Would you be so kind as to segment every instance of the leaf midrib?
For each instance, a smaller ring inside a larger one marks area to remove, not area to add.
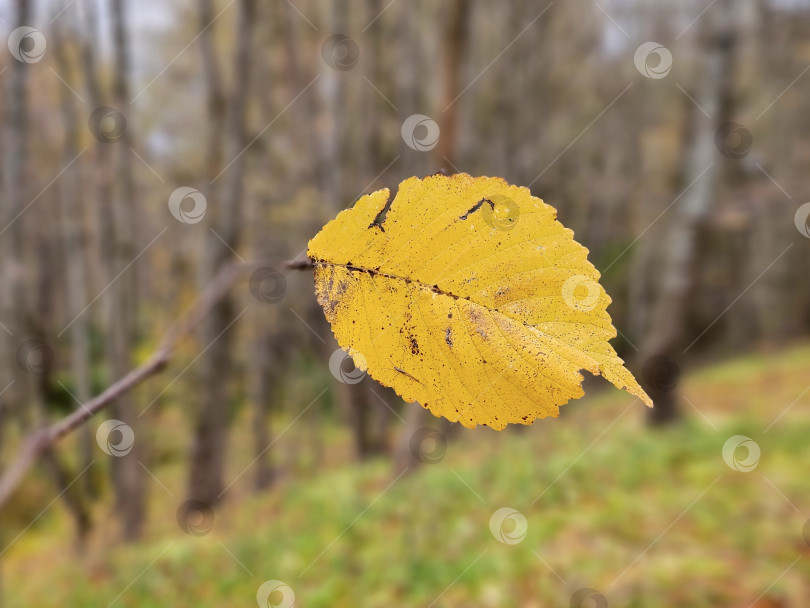
[[[500,314],[527,327],[531,328],[556,341],[560,341],[559,337],[540,328],[528,322],[524,319],[499,309],[477,301],[468,296],[462,296],[443,290],[436,285],[429,285],[421,281],[389,273],[381,272],[376,269],[366,268],[354,265],[335,263],[320,259],[312,258],[313,266],[341,267],[351,272],[359,272],[366,273],[372,276],[378,276],[398,280],[408,284],[412,284],[440,295],[445,295],[455,300],[462,299],[488,311]],[[581,323],[595,327],[601,330],[606,329],[593,321],[577,321]],[[586,355],[591,356],[586,349],[575,347]]]

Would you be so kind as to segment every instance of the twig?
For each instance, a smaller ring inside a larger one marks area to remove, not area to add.
[[[297,270],[310,270],[314,268],[314,264],[312,259],[308,257],[304,256],[300,256],[296,258],[285,262],[285,266],[290,269]]]
[[[28,471],[51,445],[80,426],[90,418],[142,382],[163,370],[168,364],[180,339],[189,334],[211,310],[217,302],[223,298],[237,278],[244,273],[263,264],[257,263],[234,264],[224,267],[206,287],[191,309],[186,313],[169,329],[160,345],[146,362],[136,368],[95,397],[56,423],[31,433],[24,443],[19,455],[0,476],[0,508],[5,504],[19,485]]]

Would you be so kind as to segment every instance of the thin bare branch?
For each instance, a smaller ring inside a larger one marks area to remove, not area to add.
[[[294,270],[303,270],[301,271],[312,270],[314,267],[313,260],[305,256],[300,256],[296,258],[285,262],[285,267]]]
[[[128,373],[94,398],[83,404],[70,414],[52,425],[35,431],[25,440],[18,456],[0,476],[0,508],[9,500],[30,469],[47,449],[63,437],[78,428],[90,418],[141,383],[166,368],[180,340],[189,334],[211,310],[228,292],[235,281],[245,273],[264,264],[256,262],[232,264],[224,267],[206,287],[193,306],[170,327],[161,343],[148,360]]]

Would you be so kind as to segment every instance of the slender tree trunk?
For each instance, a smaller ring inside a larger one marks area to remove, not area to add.
[[[353,201],[344,200],[345,182],[343,173],[347,171],[345,110],[346,104],[346,74],[334,57],[327,55],[322,63],[322,76],[319,83],[322,109],[327,127],[322,138],[322,196],[329,206],[338,211],[350,205]],[[370,418],[368,393],[371,382],[365,379],[362,383],[354,384],[335,383],[335,387],[340,407],[346,417],[352,437],[355,454],[358,459],[365,459],[372,455],[371,442],[369,436],[369,422]],[[332,0],[329,4],[328,21],[331,35],[347,35],[349,14],[341,0]],[[343,42],[337,52],[346,51],[356,43],[352,40]],[[369,57],[369,61],[374,62],[375,57]]]
[[[418,85],[419,79],[424,77],[422,55],[423,49],[420,43],[418,32],[421,26],[420,19],[422,12],[421,0],[412,0],[408,3],[398,3],[392,6],[391,11],[398,10],[399,12],[395,21],[395,36],[399,43],[395,48],[393,59],[397,66],[394,76],[395,95],[394,99],[398,110],[398,121],[400,125],[411,115],[425,112],[421,106],[422,100],[419,95],[422,89]],[[400,180],[419,173],[421,168],[418,155],[405,153],[394,166],[394,174],[399,176]],[[402,138],[398,137],[397,141],[400,151],[408,150]]]
[[[289,111],[302,136],[294,141],[299,147],[299,158],[306,158],[294,166],[293,183],[298,184],[313,184],[325,189],[321,160],[321,149],[316,122],[313,118],[317,111],[312,95],[305,94],[290,107]],[[284,51],[288,99],[294,99],[307,87],[313,75],[303,73],[299,51],[300,36],[296,36],[301,20],[293,4],[284,2],[278,4],[279,17],[284,25],[278,29]]]
[[[28,79],[31,66],[8,56],[8,73],[4,78],[6,82],[5,105],[3,183],[3,199],[0,203],[0,232],[0,270],[2,274],[2,288],[0,292],[0,320],[4,325],[3,333],[11,332],[14,337],[3,339],[2,366],[0,390],[7,387],[14,378],[13,370],[19,370],[14,358],[17,345],[27,338],[26,299],[24,238],[26,221],[22,211],[25,204],[28,160],[28,132],[29,122]],[[21,400],[28,393],[27,378],[21,378],[15,384],[8,387],[0,399],[0,409],[12,412],[24,423],[28,415],[25,408],[19,408]],[[30,25],[33,4],[28,0],[15,0],[15,28]]]
[[[444,6],[447,11],[442,48],[443,76],[444,88],[442,94],[441,105],[443,110],[439,117],[440,132],[439,143],[433,151],[434,167],[443,167],[448,161],[453,162],[456,157],[458,143],[456,133],[458,118],[458,97],[460,90],[460,72],[462,67],[471,18],[469,0],[453,0]],[[394,468],[397,473],[416,467],[420,462],[411,451],[410,442],[414,432],[426,424],[429,413],[418,404],[408,404],[405,409],[405,417],[406,423],[399,435],[394,446]],[[452,433],[458,424],[447,424],[443,426],[444,433]]]
[[[222,478],[222,464],[215,462],[222,457],[221,446],[214,445],[218,442],[224,444],[224,426],[226,418],[227,403],[222,403],[226,396],[223,390],[223,373],[227,377],[228,367],[216,371],[217,392],[213,396],[206,390],[206,399],[197,415],[190,460],[189,486],[188,495],[194,499],[215,502],[224,486]],[[222,163],[227,102],[213,39],[212,24],[215,16],[212,0],[200,0],[199,9],[201,34],[200,41],[206,86],[206,105],[209,125],[207,138],[206,173],[210,182],[221,172]],[[207,252],[202,276],[204,282],[213,270],[213,262]],[[205,367],[200,377],[203,383],[214,366],[207,357],[203,362]],[[214,313],[228,318],[230,305],[226,303]],[[207,328],[199,333],[204,348],[207,337],[213,332]],[[210,186],[203,189],[207,198],[212,199],[214,191]],[[212,471],[212,463],[217,466]]]
[[[273,373],[273,365],[268,355],[266,339],[254,341],[251,357],[252,361],[250,379],[252,389],[249,396],[253,407],[253,414],[254,451],[257,459],[255,463],[254,484],[255,489],[260,491],[270,487],[275,480],[276,473],[269,447],[272,443],[271,414],[274,409],[273,404],[277,379]]]
[[[20,316],[24,308],[21,226],[9,227],[23,205],[24,174],[27,158],[27,129],[28,65],[9,58],[9,74],[5,74],[3,140],[2,190],[3,195],[0,199],[0,231],[5,231],[0,237],[0,322],[4,324],[2,346],[0,350],[0,389],[5,391],[0,398],[0,433],[6,430],[6,423],[12,416],[19,417],[22,423],[25,416],[25,408],[19,408],[21,396],[25,394],[24,383],[28,378],[19,378],[19,368],[16,363],[15,349],[24,331]],[[15,0],[14,28],[28,25],[32,7],[27,0]],[[5,545],[8,539],[0,528],[0,541]],[[7,337],[6,331],[14,335]],[[4,440],[4,436],[0,434],[0,440]]]
[[[680,189],[685,193],[675,209],[668,233],[662,265],[654,269],[661,280],[650,317],[651,326],[646,333],[648,337],[641,345],[639,356],[642,363],[642,384],[656,405],[648,414],[651,425],[666,424],[678,418],[679,412],[677,391],[674,385],[677,378],[678,362],[682,357],[690,298],[694,290],[699,256],[697,236],[711,210],[719,172],[715,165],[721,160],[715,145],[716,129],[727,121],[730,104],[734,51],[736,40],[736,12],[731,0],[721,0],[715,11],[705,16],[701,40],[704,50],[703,69],[695,96],[697,102],[707,114],[691,107],[691,130],[687,138]]]
[[[64,257],[66,268],[66,286],[68,305],[68,317],[75,320],[70,329],[71,375],[74,381],[71,391],[80,404],[87,402],[91,395],[89,336],[90,327],[88,318],[82,314],[87,296],[85,218],[84,193],[77,167],[76,171],[69,171],[62,177],[60,192],[60,222],[62,226],[64,245]],[[61,90],[61,104],[65,133],[63,156],[63,167],[71,162],[79,153],[80,134],[78,126],[84,122],[79,117],[75,95],[66,87]],[[87,425],[80,430],[79,450],[80,469],[84,469],[92,462],[95,443],[91,428]],[[54,53],[60,74],[68,81],[75,83],[74,70],[63,49],[63,38],[57,29]],[[87,496],[94,496],[96,492],[93,476],[89,474],[83,477],[81,484]]]
[[[443,159],[456,163],[459,100],[457,98],[461,90],[460,83],[463,56],[466,48],[470,21],[470,0],[453,0],[444,6],[448,12],[442,40],[443,82],[442,111],[439,122],[440,128],[439,141],[435,149],[436,166],[440,167],[447,162]]]
[[[318,84],[320,90],[326,128],[321,144],[323,158],[322,175],[324,181],[322,191],[326,202],[332,209],[343,209],[349,201],[343,201],[343,187],[342,172],[345,168],[344,144],[345,124],[345,73],[323,60],[322,65],[322,75]],[[329,19],[330,35],[346,35],[348,11],[343,0],[330,0],[329,5]]]
[[[135,240],[137,217],[135,206],[134,178],[130,162],[130,150],[132,142],[129,130],[125,128],[121,140],[114,144],[116,169],[114,205],[109,218],[112,230],[111,258],[114,274],[123,273],[110,290],[111,315],[109,319],[108,342],[108,353],[112,378],[122,378],[132,367],[132,354],[137,341],[137,274],[134,268],[125,269],[137,254]],[[138,462],[143,452],[143,436],[138,433],[132,394],[127,394],[118,399],[111,408],[111,414],[131,427],[138,438],[131,452],[122,457],[112,459],[111,464],[117,511],[121,519],[123,538],[134,541],[141,535],[145,517],[145,486],[143,472]],[[119,111],[128,107],[130,63],[125,0],[112,0],[113,45],[115,66],[112,87],[113,103]]]
[[[232,324],[236,315],[234,298],[229,294],[215,306],[201,333],[202,347],[208,349],[203,358],[203,396],[195,427],[191,456],[188,493],[190,498],[214,504],[221,500],[225,488],[224,473],[224,457],[229,419],[232,374],[234,370],[231,343]],[[244,165],[244,149],[247,142],[245,131],[246,114],[252,64],[251,43],[255,17],[256,0],[240,0],[233,71],[234,81],[225,118],[225,160],[230,164],[223,175],[218,204],[208,207],[209,225],[229,247],[225,247],[216,239],[209,239],[203,262],[203,278],[208,281],[220,269],[232,260],[234,250],[240,246],[240,226],[243,220]],[[214,111],[213,120],[221,120],[220,103],[224,98],[214,62],[212,42],[206,39],[203,44],[208,76],[209,109]],[[207,26],[211,6],[208,0],[202,0],[200,7],[202,17]],[[209,162],[213,166],[216,161],[214,150],[209,150]],[[202,37],[209,39],[210,27]]]
[[[362,134],[359,138],[360,147],[357,153],[360,158],[360,178],[363,184],[370,183],[389,162],[383,162],[382,149],[381,115],[392,111],[386,101],[375,91],[371,90],[364,98]],[[387,50],[383,43],[387,35],[384,21],[380,18],[367,33],[363,51],[368,80],[378,89],[385,90],[385,68],[387,57]],[[365,18],[368,22],[379,14],[384,8],[381,0],[367,0],[368,11]]]
[[[58,220],[62,227],[64,246],[64,258],[69,318],[76,319],[70,330],[71,370],[75,383],[71,392],[80,403],[86,403],[91,397],[89,366],[89,329],[87,319],[81,314],[86,297],[86,286],[84,236],[83,231],[84,209],[79,177],[77,168],[67,172],[61,178],[59,196],[60,216]],[[85,501],[94,495],[93,476],[88,473],[82,477],[83,483],[77,485],[66,492],[69,508],[76,524],[79,550],[83,549],[91,527],[91,518]],[[81,120],[76,106],[76,96],[65,86],[61,91],[61,107],[65,133],[63,152],[63,167],[79,155],[80,129]],[[64,50],[64,39],[58,26],[54,31],[54,54],[61,76],[69,82],[75,82],[73,66],[68,59]],[[79,444],[79,471],[89,467],[93,458],[94,439],[89,424],[81,428]],[[63,491],[69,488],[70,477],[59,463],[54,450],[48,450],[45,454],[46,462],[51,469]],[[53,301],[52,297],[46,296],[45,301]]]
[[[286,345],[295,338],[283,330],[274,333],[259,331],[252,344],[250,372],[251,400],[253,407],[253,416],[254,450],[256,457],[254,479],[255,490],[265,490],[277,480],[279,473],[274,456],[272,425],[271,417],[278,409],[277,403],[281,395],[280,387],[285,369]]]
[[[427,416],[425,410],[416,403],[407,405],[405,412],[405,424],[398,436],[394,448],[393,462],[395,473],[400,474],[407,470],[412,470],[421,464],[417,456],[418,452],[415,453],[411,446],[411,441],[417,431],[425,425]]]
[[[109,144],[105,144],[94,137],[88,141],[92,147],[90,168],[82,167],[83,175],[76,187],[82,190],[81,196],[64,207],[71,219],[66,224],[66,253],[69,257],[68,266],[70,319],[75,317],[86,305],[87,292],[99,291],[114,278],[108,256],[92,255],[111,252],[113,223],[108,202],[112,197],[112,167],[110,163]],[[81,27],[80,64],[87,103],[84,112],[90,113],[103,104],[104,98],[99,80],[95,51],[100,33],[97,24],[95,7],[87,0],[78,5]],[[85,317],[90,311],[76,319],[70,331],[73,373],[76,380],[76,394],[83,404],[87,400],[81,395],[86,391],[88,398],[92,392],[90,333],[94,323]],[[80,460],[87,465],[94,456],[95,436],[91,425],[87,425],[80,430]],[[89,496],[94,497],[99,491],[97,480],[89,471],[80,482]],[[103,300],[101,325],[113,314],[110,300]],[[79,265],[77,247],[86,252],[84,263]],[[94,285],[93,277],[101,277],[101,284]],[[97,240],[92,235],[98,234]]]

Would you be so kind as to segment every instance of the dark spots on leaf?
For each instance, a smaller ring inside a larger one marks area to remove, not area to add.
[[[494,211],[495,206],[493,202],[488,199],[484,198],[479,201],[464,214],[459,218],[462,220],[466,220],[469,216],[471,214],[481,208],[484,203],[489,204]]]
[[[445,332],[445,341],[448,345],[448,346],[452,348],[453,346],[453,342],[451,329],[448,327]]]
[[[485,325],[485,321],[481,313],[477,310],[473,309],[470,313],[470,317],[473,323],[476,332],[480,335],[482,339],[487,340],[487,335],[484,329]]]
[[[452,319],[453,317],[452,311],[450,314],[449,312],[447,316],[449,318],[447,319]]]
[[[340,302],[343,295],[349,287],[349,281],[345,281],[336,280],[333,275],[329,280],[326,290],[321,295],[323,296],[319,300],[328,316],[333,315]]]
[[[420,354],[419,346],[417,341],[415,337],[411,336],[410,335],[409,341],[412,354]]]

